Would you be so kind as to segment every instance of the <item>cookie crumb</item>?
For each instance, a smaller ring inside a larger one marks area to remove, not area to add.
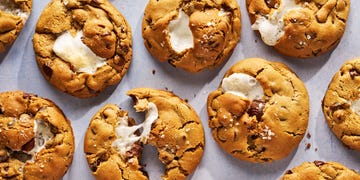
[[[315,148],[315,152],[319,151],[318,150],[318,148]]]
[[[306,136],[309,140],[311,138],[311,134],[309,133],[308,132]]]
[[[325,164],[325,162],[317,160],[316,161],[315,159],[314,164],[319,167],[320,166]]]
[[[188,103],[188,99],[184,99],[185,102]]]
[[[156,70],[154,68],[152,71],[153,76],[154,75],[156,74]]]
[[[305,150],[306,150],[310,149],[311,145],[311,143],[307,143],[306,146]]]

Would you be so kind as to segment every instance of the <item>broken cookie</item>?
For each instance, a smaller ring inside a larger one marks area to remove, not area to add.
[[[287,171],[280,179],[281,180],[297,180],[318,179],[329,179],[356,180],[360,180],[360,175],[354,170],[352,170],[337,162],[331,162],[315,161],[313,162],[305,162],[298,166],[292,169]]]
[[[60,90],[71,95],[82,98],[92,97],[97,95],[109,86],[118,84],[127,71],[131,61],[132,55],[132,39],[130,27],[124,18],[111,3],[106,0],[99,0],[95,1],[89,0],[53,0],[47,6],[42,13],[37,23],[33,41],[34,49],[38,66],[44,77],[54,86]]]
[[[297,146],[303,138],[307,128],[309,113],[309,99],[307,91],[302,81],[284,64],[277,62],[272,62],[258,58],[252,58],[239,61],[227,71],[218,89],[209,94],[207,103],[207,107],[209,119],[209,126],[212,130],[213,139],[227,152],[239,159],[254,162],[268,162],[281,159],[289,155]]]
[[[0,3],[0,53],[5,51],[9,45],[10,46],[14,42],[22,29],[28,18],[31,12],[32,6],[32,0],[1,0]]]
[[[189,72],[198,72],[207,68],[215,68],[228,59],[240,39],[241,24],[240,9],[236,0],[222,0],[218,1],[202,0],[192,0],[188,1],[182,0],[150,0],[147,5],[145,11],[142,24],[142,34],[144,39],[144,43],[149,52],[158,60],[162,62],[168,61],[172,65],[183,69]]]
[[[72,161],[74,150],[74,138],[72,128],[70,123],[62,112],[54,103],[49,100],[44,99],[32,94],[28,94],[20,91],[8,92],[0,93],[0,179],[60,179],[66,172]]]
[[[194,171],[202,158],[204,145],[204,131],[200,120],[193,108],[189,106],[186,102],[170,92],[145,88],[139,88],[128,91],[128,95],[134,99],[136,112],[146,112],[145,119],[142,123],[136,125],[133,119],[129,117],[127,112],[112,104],[108,104],[98,111],[91,121],[87,130],[85,137],[84,150],[91,170],[94,176],[98,179],[106,179],[106,177],[110,177],[114,179],[148,179],[147,175],[140,164],[139,159],[142,153],[142,144],[149,144],[157,147],[160,161],[165,165],[166,171],[162,177],[164,180],[169,179],[184,179]]]
[[[339,71],[335,73],[329,85],[323,100],[322,105],[323,112],[328,125],[332,131],[343,143],[345,145],[354,150],[360,151],[360,91],[359,93],[360,85],[360,59],[355,59],[347,62],[343,64]]]
[[[345,29],[350,7],[350,0],[309,0],[305,1],[295,0],[246,0],[248,12],[252,25],[252,29],[258,31],[264,43],[272,47],[279,52],[285,55],[295,57],[306,58],[320,55],[334,48],[339,42],[345,30]]]

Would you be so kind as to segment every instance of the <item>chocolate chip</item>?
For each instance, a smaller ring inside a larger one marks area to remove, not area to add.
[[[251,103],[250,107],[247,112],[250,116],[256,116],[257,120],[260,121],[261,121],[261,118],[263,114],[263,109],[265,105],[265,102],[261,100],[253,100]]]
[[[46,76],[51,77],[53,73],[53,70],[48,66],[44,64],[42,67],[43,71]]]
[[[9,156],[8,157],[8,153],[5,149],[1,149],[0,152],[0,162],[4,162],[8,160]]]
[[[347,109],[349,106],[349,104],[343,103],[344,104],[340,103],[337,102],[335,103],[334,104],[330,106],[330,110],[334,112],[340,109]]]
[[[266,3],[269,8],[278,8],[279,4],[280,3],[276,1],[278,0],[265,0]]]
[[[287,170],[285,174],[292,174],[294,173],[290,170]]]
[[[315,162],[314,160],[314,164],[319,167],[320,166],[324,165],[325,163],[326,162],[316,160]]]
[[[126,157],[136,157],[140,156],[140,154],[142,150],[142,146],[139,144],[136,143],[131,145],[131,149],[130,150],[126,152]]]
[[[33,137],[30,141],[23,145],[21,149],[26,152],[28,152],[32,150],[34,148],[35,142],[34,138]]]
[[[311,134],[309,133],[308,132],[306,136],[309,140],[311,138]]]

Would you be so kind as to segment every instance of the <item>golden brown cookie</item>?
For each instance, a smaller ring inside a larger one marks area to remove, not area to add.
[[[33,41],[37,64],[43,75],[53,86],[64,92],[77,97],[84,98],[96,96],[108,86],[118,84],[126,72],[130,64],[132,56],[132,40],[131,31],[129,26],[124,18],[111,3],[106,0],[52,0],[43,11],[37,23]]]
[[[343,64],[339,71],[335,74],[330,83],[327,90],[322,103],[322,107],[325,118],[328,124],[332,131],[343,143],[345,145],[354,150],[360,151],[360,91],[359,93],[360,85],[360,58],[351,60]]]
[[[334,48],[340,40],[344,32],[350,7],[350,0],[309,0],[305,1],[295,0],[246,0],[248,12],[252,25],[252,29],[258,31],[265,44],[275,47],[274,49],[283,54],[288,56],[304,58],[316,56],[324,53]]]
[[[223,62],[228,59],[240,39],[241,25],[240,9],[236,0],[221,0],[217,1],[203,0],[192,0],[188,1],[182,0],[150,0],[146,7],[142,25],[143,29],[142,32],[145,46],[152,55],[158,60],[162,62],[168,61],[172,65],[183,69],[190,72],[197,72],[207,68],[211,69],[218,66]]]
[[[204,145],[204,134],[202,125],[200,120],[194,109],[181,99],[170,92],[145,88],[139,88],[128,91],[128,95],[134,99],[136,112],[146,112],[145,119],[141,124],[135,125],[133,119],[128,116],[127,112],[114,105],[109,104],[104,107],[95,115],[91,121],[85,136],[84,148],[90,168],[97,179],[105,179],[109,177],[116,179],[149,179],[139,163],[139,158],[141,154],[143,144],[149,144],[157,147],[159,154],[159,158],[166,168],[166,173],[161,177],[165,180],[170,179],[184,179],[194,171],[199,163],[202,157]]]
[[[318,180],[322,179],[345,180],[360,180],[360,176],[356,171],[352,170],[337,162],[331,162],[316,161],[312,162],[305,162],[298,166],[292,169],[287,171],[280,179],[281,180]]]
[[[31,12],[32,6],[32,0],[1,0],[0,3],[0,53],[5,51],[9,45],[10,46],[15,41],[18,35],[22,29],[28,18]]]
[[[0,179],[60,179],[66,172],[72,161],[74,150],[74,140],[73,133],[70,122],[59,108],[54,103],[49,100],[19,91],[9,92],[0,93]]]
[[[307,91],[302,81],[284,64],[277,62],[272,62],[257,58],[250,58],[238,62],[227,71],[218,89],[210,93],[208,97],[207,105],[209,120],[209,126],[212,130],[213,139],[227,152],[239,159],[254,162],[267,162],[281,159],[289,155],[300,142],[306,132],[309,114],[309,100]]]

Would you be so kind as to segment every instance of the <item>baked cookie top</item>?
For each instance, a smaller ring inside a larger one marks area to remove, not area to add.
[[[309,114],[309,100],[307,91],[301,80],[284,64],[277,62],[272,62],[258,58],[250,58],[238,62],[227,71],[218,89],[209,94],[207,102],[207,107],[209,119],[209,126],[212,130],[213,139],[227,152],[239,159],[254,162],[267,162],[284,158],[292,152],[300,142],[306,132]]]
[[[285,55],[294,57],[305,58],[316,56],[324,53],[334,48],[340,40],[344,32],[350,7],[350,0],[308,0],[304,1],[298,0],[246,0],[248,12],[252,25],[252,29],[258,31],[264,43],[275,48],[279,52]]]
[[[60,179],[66,172],[72,161],[74,150],[74,141],[73,132],[69,121],[58,107],[51,101],[37,96],[19,91],[9,92],[0,93],[0,179]]]
[[[360,180],[360,176],[356,171],[352,170],[337,162],[331,162],[316,161],[312,162],[305,162],[298,166],[292,169],[287,171],[280,179],[281,180],[294,180],[323,179],[356,180]]]
[[[130,64],[132,56],[132,42],[131,31],[129,26],[124,18],[111,3],[106,0],[68,0],[64,1],[58,0],[53,0],[47,6],[42,13],[37,23],[35,33],[33,39],[34,48],[38,65],[44,77],[53,85],[60,90],[71,95],[82,98],[92,97],[97,95],[108,86],[118,84],[126,72]]]
[[[22,29],[29,16],[31,12],[32,6],[32,0],[1,0],[0,3],[0,53],[5,51],[9,45],[10,46],[15,41],[18,35]]]
[[[159,153],[159,159],[165,166],[166,170],[162,178],[165,179],[184,179],[194,171],[202,158],[204,145],[204,134],[203,127],[199,118],[194,109],[181,99],[172,93],[165,91],[146,88],[139,88],[128,91],[128,95],[134,99],[136,112],[146,112],[145,119],[141,124],[134,125],[134,120],[128,117],[127,113],[114,105],[107,105],[98,112],[93,118],[88,128],[85,138],[85,151],[92,173],[98,178],[111,177],[121,179],[149,179],[139,164],[139,158],[141,154],[143,144],[149,144],[155,146]]]
[[[207,68],[211,69],[218,66],[224,61],[228,59],[240,39],[241,24],[240,9],[236,0],[221,0],[217,1],[203,0],[192,0],[188,1],[182,0],[150,0],[147,5],[145,11],[142,24],[142,34],[144,39],[144,43],[149,52],[158,60],[162,62],[167,61],[172,65],[183,69],[189,72],[197,72]]]
[[[360,59],[356,59],[345,62],[338,72],[335,73],[329,85],[323,100],[322,105],[324,115],[327,122],[332,131],[343,143],[345,145],[354,150],[360,151],[360,92],[357,90],[360,89]]]

